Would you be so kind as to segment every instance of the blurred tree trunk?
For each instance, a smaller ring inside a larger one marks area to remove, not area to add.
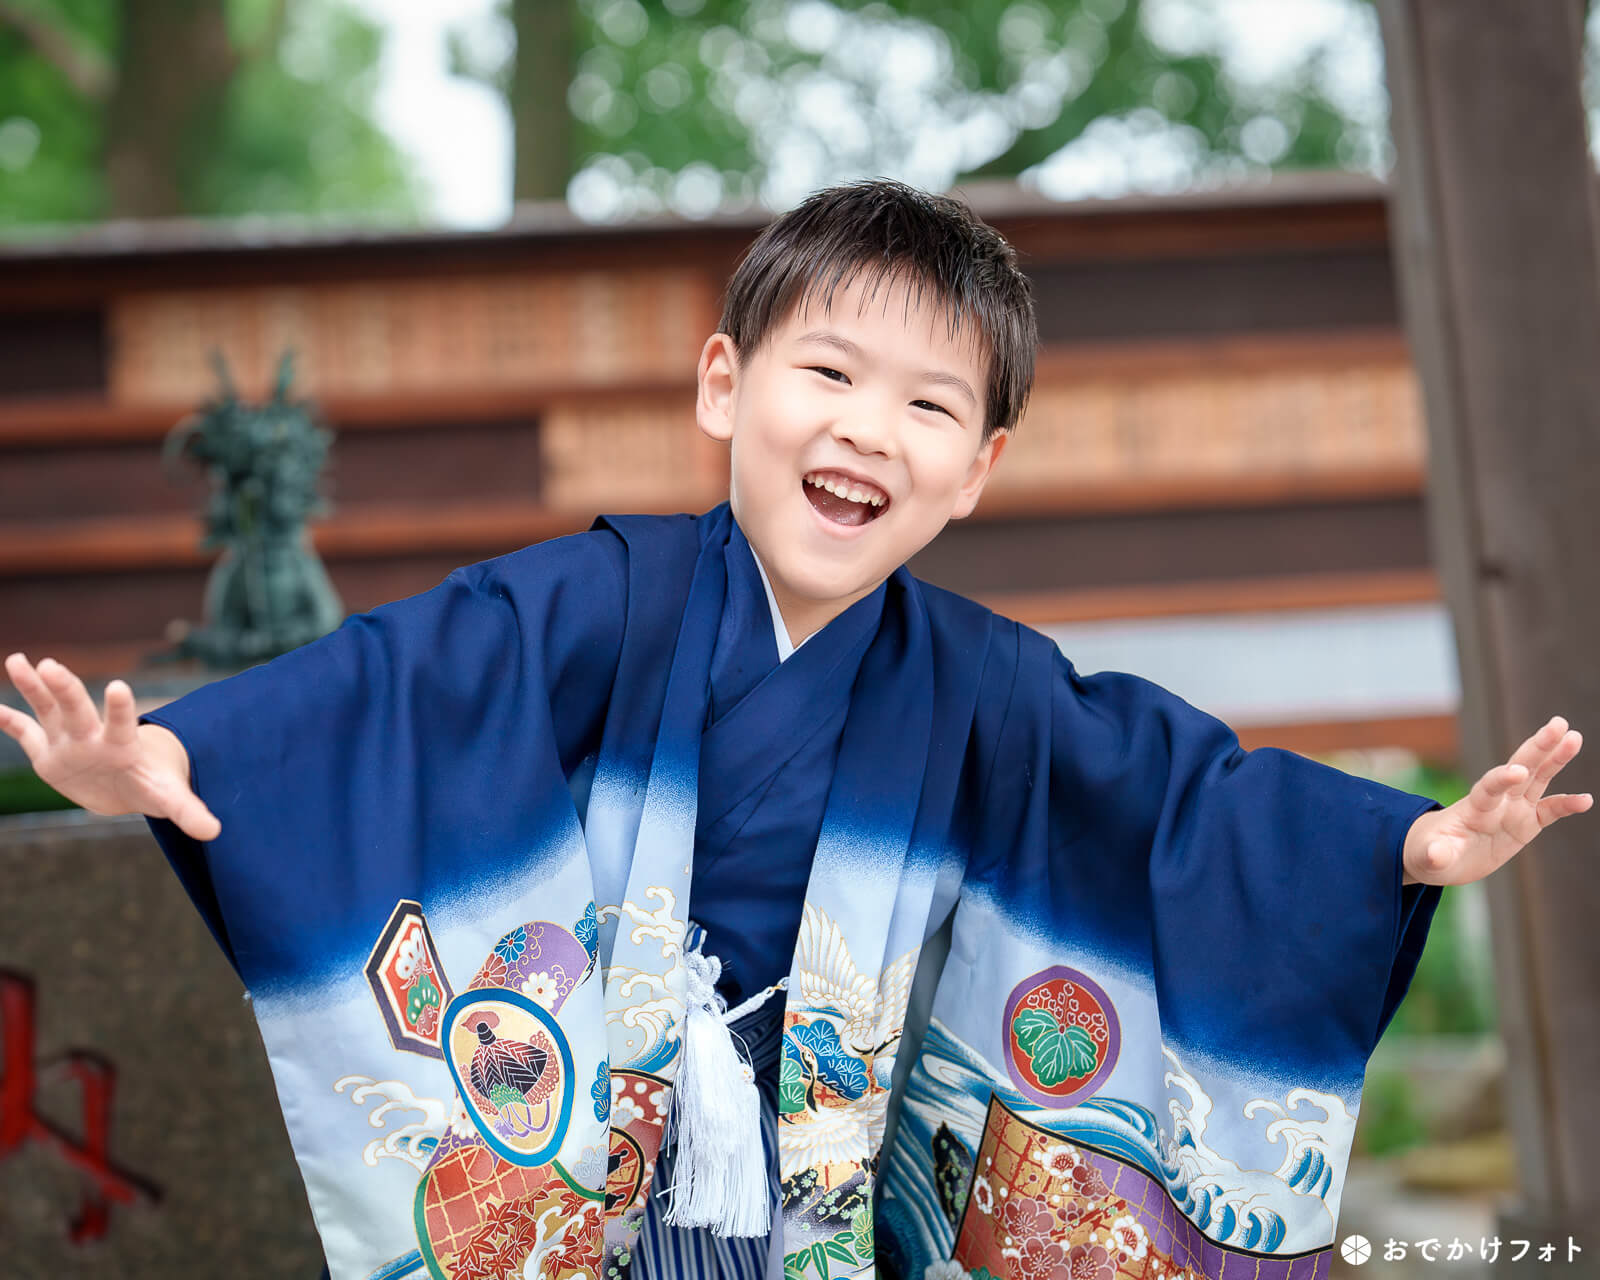
[[[1600,613],[1588,552],[1600,542],[1600,242],[1582,86],[1583,12],[1576,2],[1508,7],[1503,0],[1380,0],[1396,153],[1389,224],[1406,323],[1427,406],[1430,539],[1453,617],[1461,667],[1463,751],[1469,776],[1498,762],[1555,710],[1589,730],[1600,718],[1600,678],[1592,657]],[[1488,880],[1510,1126],[1518,1154],[1520,1203],[1501,1207],[1497,1229],[1519,1239],[1577,1240],[1588,1250],[1600,1202],[1586,1165],[1600,1138],[1594,1089],[1600,1074],[1600,932],[1595,928],[1594,818],[1561,824],[1539,838],[1538,848]],[[1592,790],[1597,762],[1585,756],[1555,781],[1556,792]],[[1506,1252],[1494,1275],[1510,1274],[1515,1258]]]
[[[516,37],[516,50],[509,97],[514,129],[514,199],[562,198],[572,173],[572,124],[567,102],[568,88],[575,75],[574,24],[575,0],[511,0],[510,10]]]
[[[106,116],[105,165],[108,187],[108,217],[174,216],[185,212],[184,177],[217,146],[222,132],[225,94],[239,63],[229,41],[224,7],[213,0],[127,0],[120,6],[122,26],[113,85]]]

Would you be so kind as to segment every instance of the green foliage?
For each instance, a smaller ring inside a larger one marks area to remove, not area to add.
[[[1427,1139],[1428,1133],[1414,1095],[1414,1087],[1403,1072],[1374,1070],[1363,1086],[1358,1121],[1359,1148],[1363,1154],[1374,1156],[1390,1154],[1419,1145]]]
[[[569,149],[574,172],[601,172],[633,194],[625,208],[642,213],[670,202],[675,181],[691,168],[707,171],[725,194],[749,198],[769,178],[779,142],[811,152],[822,181],[878,172],[905,174],[914,151],[927,155],[933,135],[952,179],[1014,176],[1047,160],[1099,122],[1122,121],[1144,136],[1165,135],[1195,173],[1220,168],[1372,167],[1377,153],[1372,120],[1352,120],[1326,87],[1325,50],[1312,53],[1287,84],[1245,84],[1231,76],[1213,31],[1185,44],[1153,39],[1143,0],[575,0],[576,10]],[[472,57],[463,38],[457,68],[507,92],[513,81],[505,65]],[[910,94],[883,63],[891,44],[930,64]],[[831,101],[819,122],[797,108],[807,93],[821,90]],[[965,136],[963,124],[984,121],[979,142]]]
[[[768,68],[783,71],[782,50],[744,44],[738,30],[755,6],[735,0],[708,0],[691,14],[689,5],[679,0],[669,9],[663,0],[642,4],[615,0],[579,1],[578,46],[585,50],[577,62],[569,101],[574,109],[574,153],[578,160],[624,147],[645,163],[674,173],[697,161],[710,161],[723,170],[747,171],[759,168],[749,127],[725,92],[721,73],[727,59],[766,55]]]
[[[415,221],[421,208],[420,189],[405,157],[373,121],[371,110],[383,32],[342,0],[226,0],[226,28],[235,67],[225,87],[220,117],[193,131],[175,156],[152,151],[155,163],[176,173],[185,213],[199,217],[244,214],[375,215]],[[0,18],[0,229],[117,216],[105,176],[109,94],[92,92],[64,66],[60,56],[43,50],[24,30]],[[120,76],[122,18],[134,0],[16,0],[16,7],[77,52],[72,62],[97,66],[109,85]],[[163,93],[190,85],[196,95],[204,90],[201,78],[173,64]]]
[[[293,32],[295,47],[303,51],[290,68],[280,57],[260,57],[244,63],[229,88],[224,119],[224,143],[196,172],[190,198],[195,211],[213,215],[274,214],[386,215],[399,219],[415,219],[420,207],[418,188],[401,153],[371,119],[382,31],[347,7],[322,3],[306,12],[303,29]]]
[[[225,0],[225,17],[230,43],[237,48],[255,48],[272,39],[281,6],[278,0]]]
[[[1435,916],[1412,983],[1385,1035],[1431,1035],[1494,1034],[1497,1024],[1493,988],[1488,965],[1470,953],[1471,943],[1462,926],[1461,896],[1483,894],[1483,885],[1472,885],[1447,890]]]
[[[1470,781],[1455,769],[1418,762],[1397,772],[1383,774],[1374,779],[1393,787],[1427,797],[1447,806],[1464,797],[1470,789]]]
[[[104,185],[98,164],[103,132],[99,105],[77,91],[63,70],[35,53],[25,35],[0,21],[0,224],[82,220],[96,215],[104,199]],[[115,0],[54,0],[25,6],[52,19],[71,32],[71,43],[89,56],[108,58],[116,40],[118,24]]]
[[[70,809],[78,807],[43,782],[31,769],[0,772],[0,814],[9,815]]]

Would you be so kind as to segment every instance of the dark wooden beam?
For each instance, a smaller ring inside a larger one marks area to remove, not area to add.
[[[1457,725],[1455,716],[1442,714],[1239,727],[1237,737],[1246,750],[1272,746],[1310,756],[1322,756],[1340,751],[1397,748],[1411,751],[1426,762],[1453,765],[1458,755]]]
[[[1279,504],[1107,511],[1049,518],[1011,517],[992,512],[988,518],[953,522],[908,563],[916,576],[967,596],[1046,590],[1073,591],[1164,586],[1229,579],[1281,578],[1302,574],[1312,565],[1320,574],[1424,569],[1428,565],[1422,504],[1416,497],[1351,497],[1343,501],[1297,497]]]
[[[973,591],[970,597],[1005,617],[1030,625],[1249,613],[1253,614],[1438,603],[1441,597],[1437,576],[1429,569],[1379,569],[1353,571],[1222,578],[1140,586],[1116,585],[1075,590]]]
[[[1425,395],[1430,447],[1430,522],[1435,559],[1455,621],[1463,685],[1462,749],[1474,773],[1500,760],[1554,712],[1591,731],[1600,728],[1600,666],[1593,657],[1600,616],[1592,556],[1600,538],[1600,270],[1581,82],[1584,7],[1577,3],[1506,4],[1504,0],[1380,0],[1397,159],[1390,218],[1403,313]],[[1562,823],[1489,883],[1502,1034],[1508,1047],[1509,1114],[1519,1156],[1522,1204],[1503,1221],[1501,1235],[1562,1242],[1570,1233],[1591,1251],[1599,1197],[1585,1165],[1600,1139],[1594,1081],[1600,1078],[1600,929],[1595,928],[1597,818]],[[1562,792],[1595,789],[1599,742],[1559,780]]]

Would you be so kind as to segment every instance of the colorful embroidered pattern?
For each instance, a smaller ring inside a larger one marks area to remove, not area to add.
[[[603,1059],[592,1082],[575,1077],[572,1048],[556,1017],[569,996],[594,970],[595,953],[574,932],[547,921],[530,921],[509,930],[495,942],[465,992],[452,997],[419,904],[401,901],[374,948],[366,972],[396,1046],[444,1058],[458,1092],[447,1122],[440,1102],[415,1096],[402,1083],[347,1076],[334,1085],[339,1092],[354,1084],[353,1100],[384,1099],[377,1116],[397,1107],[421,1112],[424,1118],[368,1145],[367,1163],[392,1154],[419,1166],[427,1158],[413,1204],[420,1251],[412,1257],[440,1280],[501,1280],[534,1274],[552,1280],[594,1275],[604,1226],[605,1148],[584,1148],[580,1167],[570,1171],[557,1161],[580,1089],[601,1122],[611,1109],[613,1080]],[[592,905],[577,926],[593,933]],[[634,1162],[640,1176],[650,1167],[642,1158]]]
[[[802,1277],[813,1277],[817,1280],[838,1280],[842,1277],[857,1275],[872,1264],[874,1255],[871,1210],[863,1208],[853,1217],[850,1228],[825,1241],[817,1241],[807,1248],[785,1255],[784,1280],[798,1280]]]
[[[418,1187],[416,1209],[422,1257],[431,1275],[440,1280],[506,1280],[534,1273],[551,1279],[592,1275],[602,1224],[602,1204],[588,1192],[567,1183],[557,1164],[538,1169],[519,1168],[497,1159],[481,1145],[457,1150],[430,1170]]]
[[[1015,987],[1004,1007],[1003,1042],[1007,1048],[1005,1064],[1013,1082],[1024,1095],[1046,1107],[1067,1108],[1095,1093],[1113,1069],[1121,1043],[1120,1022],[1104,989],[1078,970],[1055,966],[1024,980]]]
[[[1206,1238],[1181,1212],[1161,1184],[1137,1167],[1030,1123],[997,1097],[992,1097],[954,1250],[954,1260],[975,1274],[988,1274],[996,1280],[1140,1280],[1152,1274],[1220,1280],[1308,1280],[1327,1275],[1332,1252],[1327,1247],[1296,1255],[1275,1255],[1224,1247]]]
[[[836,1280],[871,1268],[873,1260],[872,1190],[889,1095],[888,1085],[918,954],[912,950],[892,961],[875,979],[859,971],[835,919],[809,903],[805,908],[796,955],[795,990],[785,1014],[778,1101],[781,1190],[787,1241],[804,1245],[785,1256],[786,1277],[813,1275],[822,1280]]]
[[[656,1156],[660,1147],[670,1099],[671,1085],[663,1078],[635,1071],[610,1072],[610,1156],[606,1185],[606,1215],[636,1216],[641,1212],[652,1184]]]
[[[510,931],[498,941],[467,989],[508,988],[526,996],[551,1012],[556,1012],[569,993],[586,978],[592,966],[589,952],[571,931],[549,922],[528,922]]]
[[[668,1079],[638,1069],[613,1071],[605,1057],[577,1078],[574,1049],[558,1019],[571,994],[597,972],[598,914],[592,902],[570,930],[548,921],[526,921],[497,939],[465,990],[452,998],[419,905],[403,901],[392,915],[366,969],[394,1040],[400,1029],[417,1039],[416,1017],[406,1017],[406,1005],[425,976],[447,1004],[424,1003],[433,1040],[413,1050],[444,1057],[457,1092],[453,1107],[414,1094],[404,1083],[347,1075],[334,1084],[359,1105],[378,1098],[377,1119],[411,1110],[423,1117],[368,1143],[366,1163],[393,1155],[422,1171],[413,1209],[420,1250],[385,1265],[397,1276],[413,1265],[450,1280],[485,1280],[532,1275],[552,1280],[595,1275],[609,1221],[622,1241],[636,1235],[651,1184],[672,1090]],[[622,968],[633,999],[618,1010],[643,1030],[651,1058],[676,1050],[675,1020],[662,974]],[[671,917],[672,894],[655,889],[664,905],[652,913],[625,904],[614,910],[633,919],[640,937],[656,941],[666,962],[681,956],[682,925]],[[611,1130],[608,1138],[574,1153],[562,1151],[569,1134],[588,1122],[586,1112]]]
[[[533,1166],[547,1162],[561,1146],[573,1107],[572,1058],[566,1037],[551,1015],[527,997],[511,992],[468,991],[451,1004],[445,1015],[447,1058],[456,1086],[481,1137],[498,1155],[516,1165]]]
[[[396,1049],[434,1058],[444,1057],[439,1040],[440,1013],[453,997],[419,903],[402,900],[397,904],[370,955],[364,971]]]

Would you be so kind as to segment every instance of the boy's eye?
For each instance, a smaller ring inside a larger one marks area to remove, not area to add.
[[[830,367],[822,366],[809,366],[808,370],[816,372],[831,380],[848,384],[849,378],[839,371]],[[935,412],[942,413],[953,418],[953,414],[942,406],[933,402],[925,400],[916,400],[911,402],[913,406]]]

